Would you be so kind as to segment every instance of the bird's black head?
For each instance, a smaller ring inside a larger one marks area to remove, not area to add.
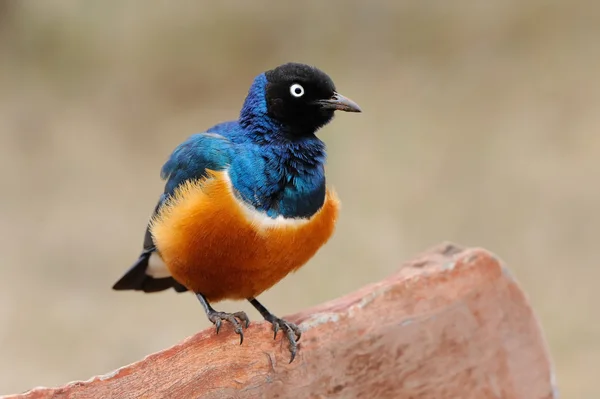
[[[333,117],[335,110],[351,112],[361,112],[360,108],[356,103],[336,92],[335,86],[331,78],[319,69],[308,65],[296,63],[287,63],[264,73],[267,81],[265,93],[267,106],[267,112],[270,117],[289,127],[294,131],[312,133],[329,122]]]

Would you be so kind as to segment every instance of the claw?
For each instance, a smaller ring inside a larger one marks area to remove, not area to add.
[[[213,311],[208,313],[208,317],[211,322],[215,325],[216,329],[216,333],[218,334],[222,325],[222,320],[227,321],[232,324],[234,328],[234,332],[240,336],[240,345],[242,345],[244,337],[243,332],[242,326],[238,320],[241,320],[246,327],[246,329],[249,324],[249,320],[247,316],[244,312],[238,312],[233,314],[222,312]]]
[[[289,348],[291,355],[290,363],[295,359],[297,352],[298,346],[297,344],[301,336],[301,330],[294,324],[286,321],[277,317],[270,312],[259,302],[253,296],[247,299],[260,313],[264,318],[264,319],[272,324],[274,334],[273,336],[275,340],[280,329],[284,332],[289,344]]]
[[[288,323],[295,336],[295,340],[297,343],[300,339],[302,334],[300,328],[295,325],[296,324]]]
[[[289,343],[289,349],[291,356],[290,363],[295,359],[297,352],[298,346],[297,344],[301,336],[301,331],[295,324],[291,323],[279,318],[274,317],[269,321],[273,324],[274,338],[275,340],[277,333],[280,329],[285,332],[285,335]]]
[[[297,351],[297,342],[295,339],[295,332],[292,328],[287,331],[287,336],[289,343],[289,349],[291,353],[291,358],[289,363],[291,363],[295,358]]]
[[[297,349],[295,347],[290,349],[291,355],[291,356],[290,360],[288,364],[291,364],[295,358],[297,351]]]
[[[245,313],[246,312],[237,312],[233,314],[233,316],[241,320],[245,324],[245,328],[248,328],[249,324],[249,319]]]

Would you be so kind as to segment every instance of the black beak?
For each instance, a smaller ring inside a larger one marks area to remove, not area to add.
[[[328,109],[344,111],[349,112],[362,112],[360,106],[353,101],[346,97],[336,92],[330,99],[322,100],[317,100],[315,103],[319,105],[324,109]]]

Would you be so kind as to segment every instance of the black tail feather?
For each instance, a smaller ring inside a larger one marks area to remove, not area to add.
[[[145,271],[146,271],[151,253],[150,251],[144,251],[139,258],[112,287],[115,290],[133,290],[140,289],[146,276]]]
[[[188,289],[171,277],[159,278],[154,278],[146,274],[149,260],[154,250],[143,251],[139,258],[116,283],[111,287],[115,290],[129,290],[142,291],[146,293],[158,292],[172,288],[177,292],[184,292]]]

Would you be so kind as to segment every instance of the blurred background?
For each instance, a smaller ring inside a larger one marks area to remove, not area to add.
[[[104,373],[173,344],[209,325],[195,298],[170,292],[151,295],[111,291],[111,286],[139,255],[146,222],[163,187],[158,171],[174,147],[185,138],[222,120],[235,119],[254,75],[290,60],[314,64],[331,75],[340,91],[364,107],[361,115],[341,114],[319,134],[329,147],[328,178],[344,202],[336,237],[305,267],[260,297],[273,312],[282,316],[339,296],[391,274],[406,259],[444,240],[487,248],[503,258],[527,292],[545,330],[556,368],[559,388],[564,398],[597,398],[600,345],[599,279],[600,173],[600,3],[582,0],[490,0],[485,2],[397,1],[218,2],[112,1],[0,1],[0,266],[0,393],[15,393],[39,385],[51,386]],[[260,317],[246,303],[223,303],[222,310],[246,310],[254,320]]]

